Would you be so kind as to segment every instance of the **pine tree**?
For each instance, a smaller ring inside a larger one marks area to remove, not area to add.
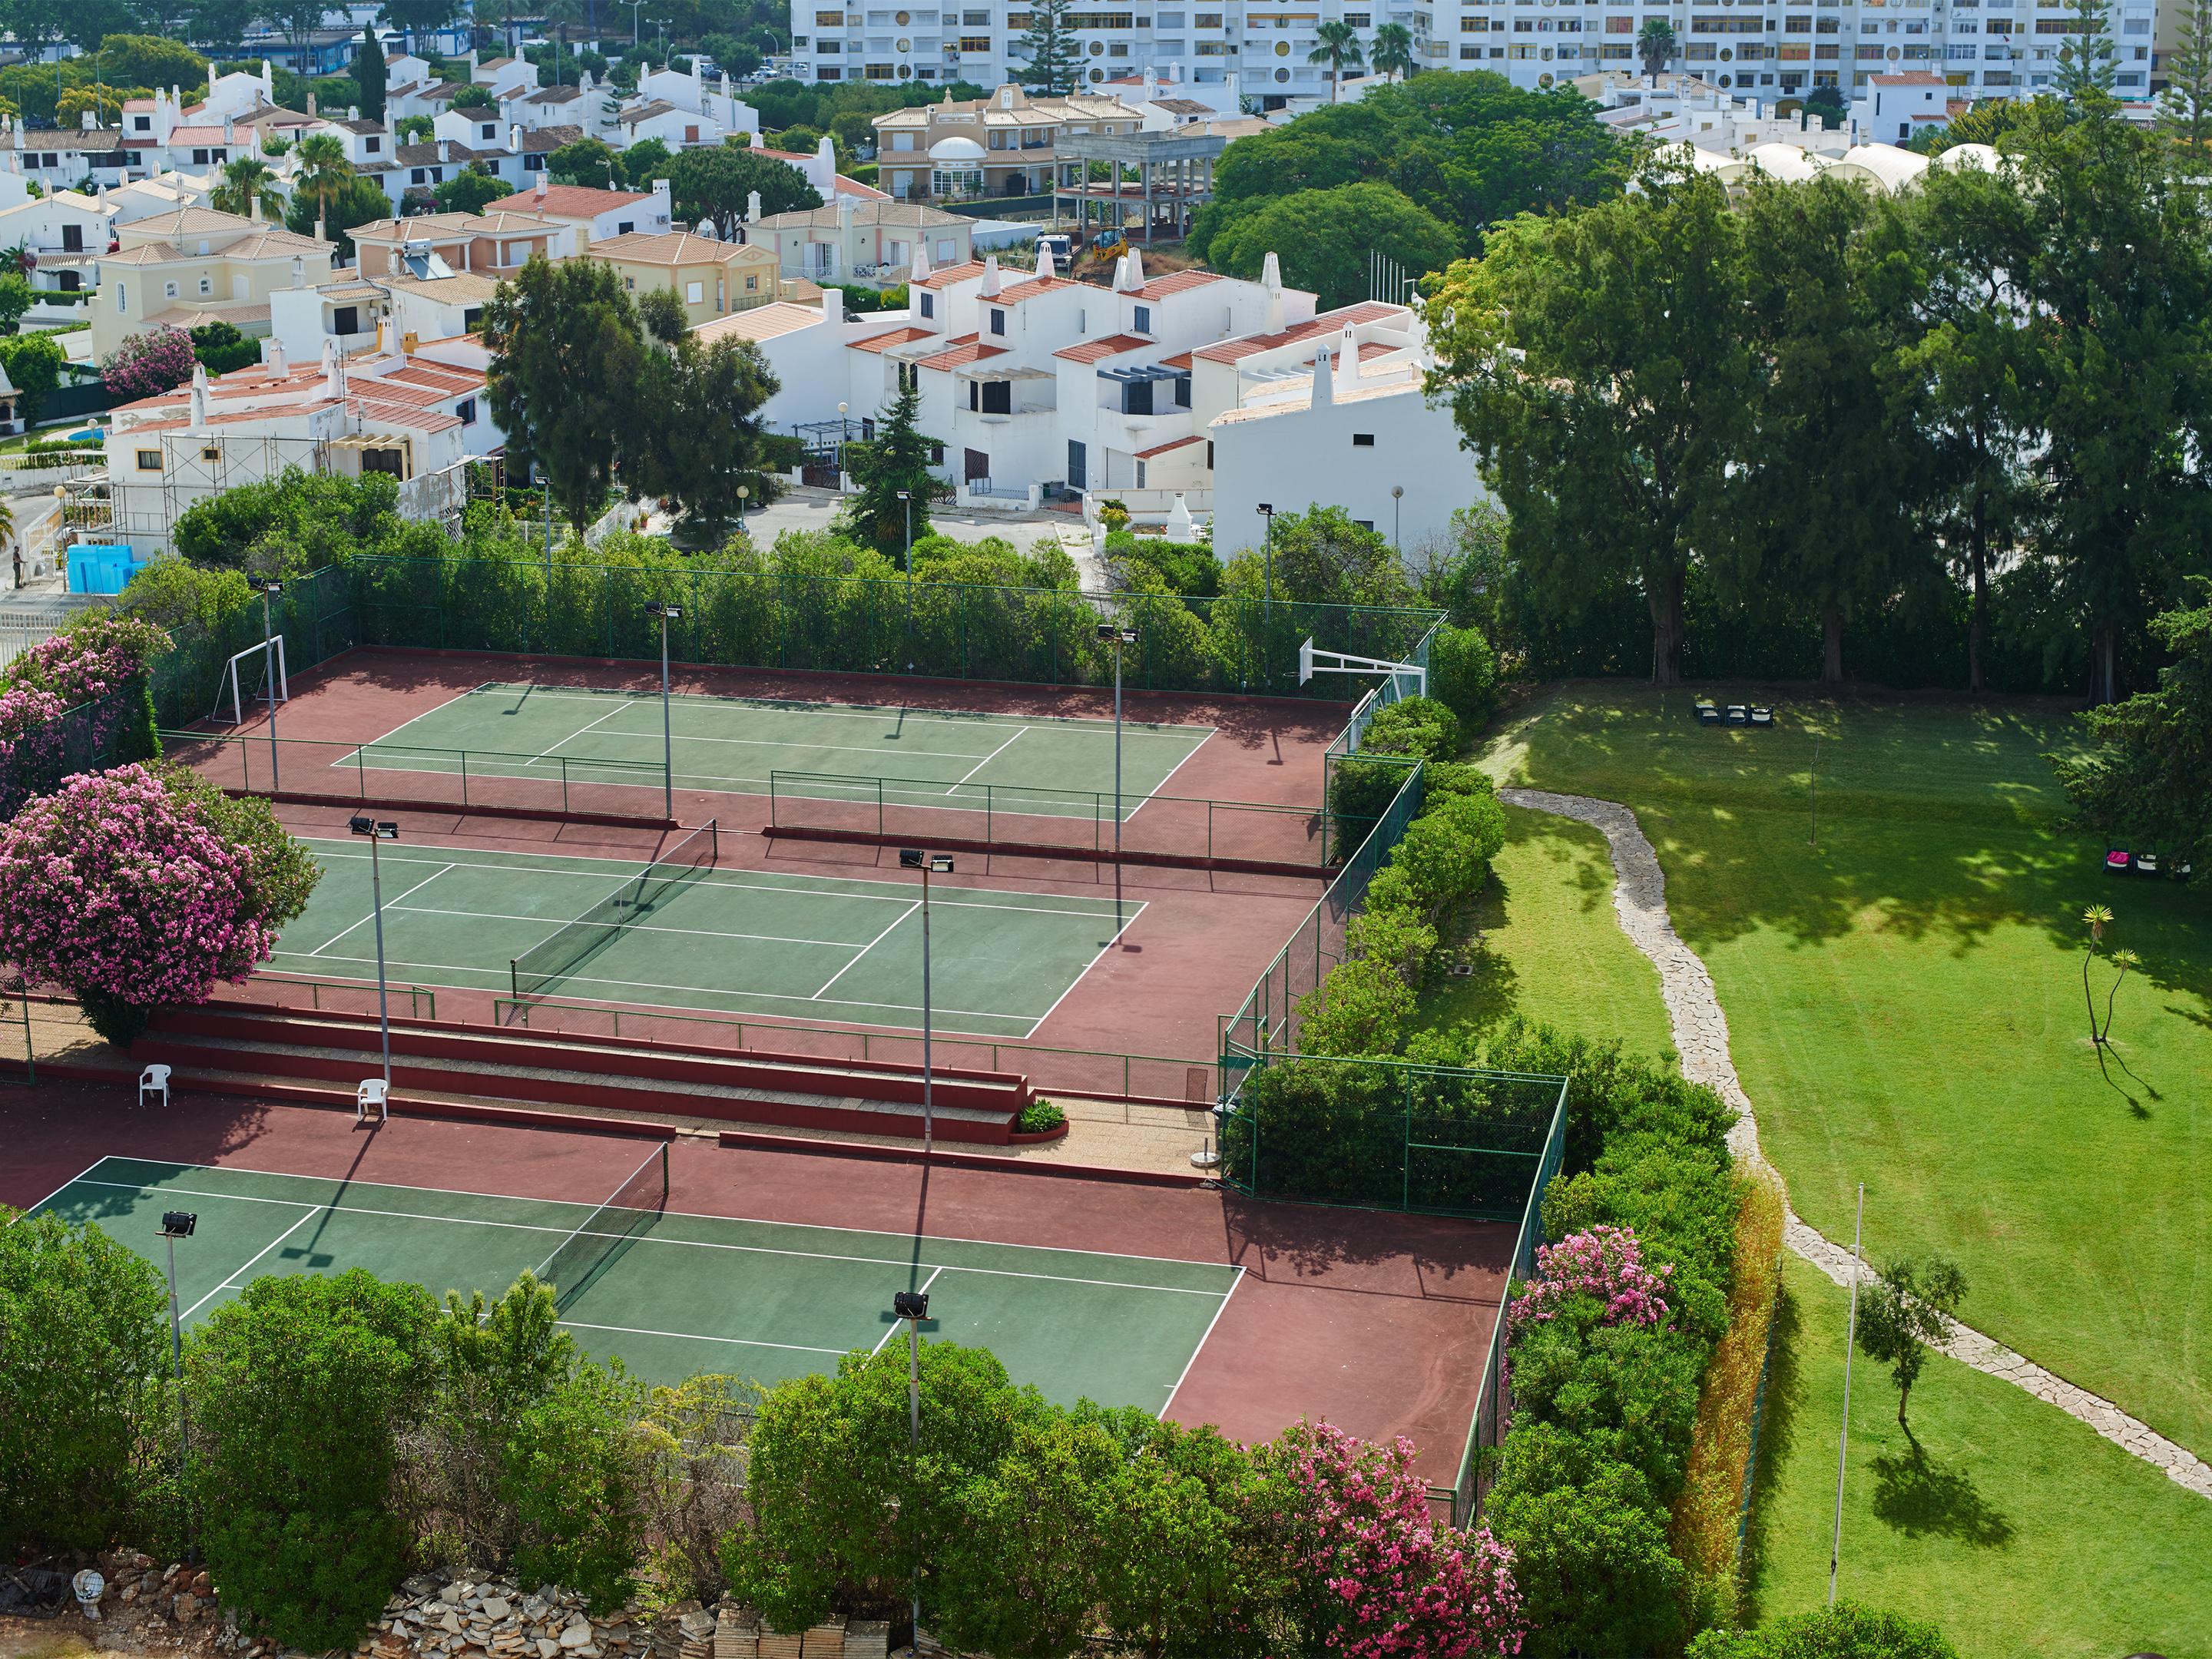
[[[2212,143],[2212,0],[2182,0],[2175,48],[2165,57],[2169,83],[2159,104],[2160,125],[2172,137],[2183,165],[2191,176],[2200,176],[2205,165],[2208,143]]]
[[[1071,95],[1081,82],[1078,44],[1071,24],[1071,0],[1036,0],[1032,7],[1030,28],[1018,44],[1018,50],[1027,54],[1027,63],[1018,76],[1030,88],[1053,96]]]
[[[930,533],[927,506],[936,487],[930,456],[936,441],[921,433],[917,424],[920,410],[918,375],[902,374],[899,394],[877,417],[875,439],[867,443],[846,446],[847,464],[858,488],[845,513],[852,533],[898,562],[904,557],[911,509],[911,534],[917,541]],[[899,491],[908,491],[909,500],[899,500]]]
[[[2063,98],[2079,106],[2092,106],[2111,100],[2116,82],[2116,51],[2109,33],[2109,21],[2106,0],[2071,0],[2071,29],[2060,50],[2052,88]]]

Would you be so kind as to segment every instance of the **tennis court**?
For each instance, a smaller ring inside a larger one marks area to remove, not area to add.
[[[495,1297],[523,1271],[544,1268],[558,1291],[562,1322],[593,1353],[616,1354],[647,1382],[672,1382],[700,1371],[738,1374],[765,1382],[835,1367],[840,1356],[904,1335],[887,1316],[894,1291],[925,1288],[932,1297],[927,1336],[990,1347],[1014,1377],[1065,1403],[1080,1397],[1164,1413],[1240,1276],[1234,1266],[688,1214],[667,1208],[667,1152],[617,1142],[617,1168],[638,1170],[607,1206],[278,1174],[178,1162],[106,1156],[35,1208],[93,1223],[161,1266],[159,1217],[167,1208],[195,1211],[198,1227],[176,1250],[179,1305],[186,1324],[198,1324],[258,1275],[368,1269],[384,1279]]]
[[[999,811],[1091,818],[1113,782],[1115,724],[1103,720],[681,694],[669,700],[667,723],[675,788],[768,794],[772,774],[812,774],[825,779],[882,781],[884,798],[916,805],[983,799],[987,786],[1018,787],[1020,795],[1000,799]],[[659,787],[664,758],[663,708],[659,696],[623,690],[489,683],[455,696],[368,744],[337,751],[327,765],[347,771],[440,772],[468,766],[477,776],[541,776]],[[1130,721],[1121,727],[1123,817],[1132,816],[1213,734],[1214,727]]]
[[[920,880],[855,879],[712,867],[713,847],[695,835],[663,854],[673,865],[466,848],[385,843],[380,856],[386,972],[393,981],[526,996],[544,993],[599,1001],[909,1029],[920,1028],[923,915]],[[955,887],[939,880],[929,896],[933,1024],[940,1031],[1018,1040],[1028,1038],[1116,937],[1117,908],[1113,899]],[[302,915],[285,931],[270,971],[329,979],[375,979],[369,848],[361,840],[307,840],[325,874]],[[1134,900],[1120,907],[1118,926],[1132,925],[1145,907]]]

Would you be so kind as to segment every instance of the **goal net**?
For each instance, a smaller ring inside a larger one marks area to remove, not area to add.
[[[275,702],[289,702],[284,641],[281,634],[232,655],[228,660],[219,687],[217,703],[210,718],[235,726],[243,723],[250,708],[267,706],[273,680]]]

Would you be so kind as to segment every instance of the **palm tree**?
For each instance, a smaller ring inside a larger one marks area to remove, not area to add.
[[[256,155],[246,155],[231,161],[223,168],[222,181],[210,192],[210,205],[220,211],[240,215],[251,214],[257,204],[264,216],[281,220],[285,199],[276,174],[265,161]]]
[[[544,21],[553,26],[556,36],[553,64],[555,85],[561,84],[560,58],[562,46],[565,44],[568,27],[585,21],[585,13],[581,0],[544,0],[541,9]]]
[[[1395,81],[1401,77],[1409,78],[1418,71],[1414,54],[1414,40],[1411,30],[1403,24],[1386,23],[1375,30],[1370,58],[1372,69]]]
[[[335,133],[317,131],[301,139],[295,149],[299,170],[295,180],[296,190],[316,198],[319,218],[326,217],[328,201],[343,190],[355,172],[345,154],[343,143]]]
[[[503,45],[506,27],[512,18],[514,9],[514,0],[476,0],[471,9],[472,43],[483,48],[489,45],[490,39],[495,33]],[[480,34],[485,38],[481,41],[474,38]]]
[[[1653,16],[1645,20],[1636,40],[1636,49],[1648,75],[1655,79],[1677,55],[1678,45],[1673,25],[1665,17]]]
[[[1332,104],[1338,101],[1343,73],[1346,68],[1356,70],[1364,67],[1364,53],[1356,31],[1350,23],[1340,19],[1322,22],[1316,30],[1316,46],[1309,53],[1308,62],[1328,66],[1331,75]]]

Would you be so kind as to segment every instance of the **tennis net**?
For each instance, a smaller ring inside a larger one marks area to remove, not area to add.
[[[510,962],[511,994],[516,999],[537,995],[574,971],[630,926],[635,926],[671,892],[714,866],[718,852],[717,820],[710,820],[654,860],[614,892]]]
[[[659,1145],[627,1180],[547,1257],[536,1271],[537,1279],[555,1287],[556,1307],[565,1310],[665,1211],[669,1188],[668,1145]]]

